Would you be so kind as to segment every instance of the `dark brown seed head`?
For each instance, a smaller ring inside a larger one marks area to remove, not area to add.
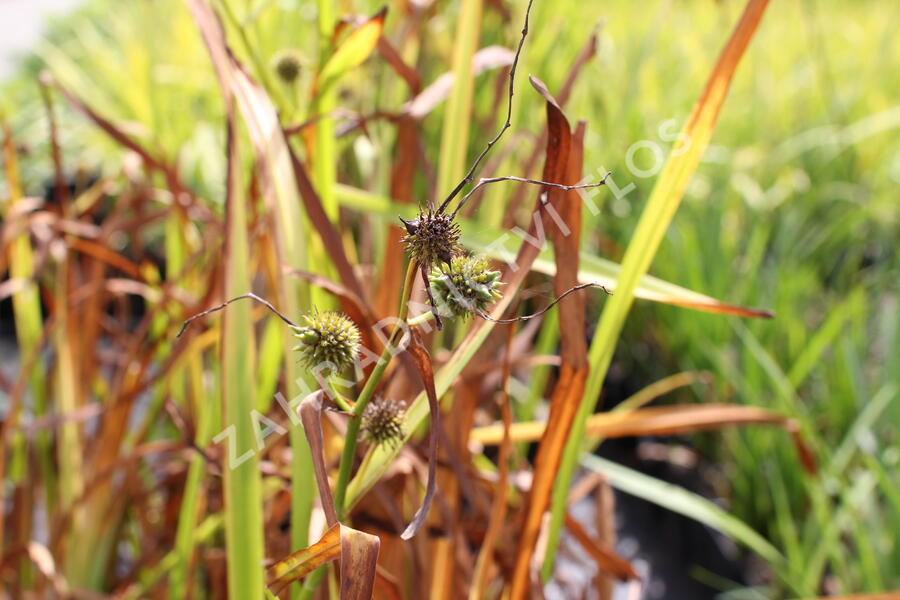
[[[401,442],[404,434],[405,408],[402,403],[392,400],[375,398],[366,408],[363,414],[363,422],[361,430],[365,440],[377,445],[387,443],[393,445]]]
[[[407,231],[402,240],[410,257],[423,264],[430,265],[441,263],[449,264],[452,258],[462,250],[459,242],[460,234],[459,228],[450,215],[429,210],[419,214],[418,218],[410,221],[402,220]]]
[[[274,67],[277,74],[282,81],[287,84],[291,84],[299,77],[301,70],[301,58],[299,53],[294,50],[288,49],[280,51],[276,56],[274,62]]]

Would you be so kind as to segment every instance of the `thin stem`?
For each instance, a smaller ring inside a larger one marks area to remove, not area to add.
[[[354,406],[347,427],[335,491],[335,503],[338,519],[342,520],[345,516],[346,504],[346,493],[350,478],[351,471],[356,452],[356,448],[364,410],[374,396],[377,387],[394,353],[394,343],[398,335],[402,330],[400,324],[406,321],[408,310],[408,300],[417,270],[415,261],[410,261],[408,266],[401,297],[398,320],[388,341],[377,363],[369,377]]]
[[[335,389],[334,384],[331,387],[331,397],[337,405],[341,410],[348,413],[352,413],[353,409],[353,404],[346,398]]]
[[[220,304],[190,317],[184,321],[181,328],[175,337],[180,337],[192,322],[208,315],[214,312],[222,310],[230,304],[238,300],[245,299],[252,299],[262,304],[288,325],[296,328],[298,325],[276,309],[271,303],[251,292],[231,298]]]
[[[434,317],[433,313],[429,311],[408,319],[406,321],[408,326],[413,327],[419,326],[431,321]]]
[[[561,294],[549,304],[538,312],[528,315],[520,316],[508,319],[494,319],[484,312],[480,310],[473,311],[476,315],[485,320],[500,324],[506,324],[526,321],[542,315],[548,311],[567,296],[572,293],[579,290],[589,288],[600,288],[608,295],[613,295],[606,287],[598,283],[591,282],[577,285],[570,288]]]
[[[512,108],[512,102],[514,91],[515,76],[521,51],[528,33],[529,17],[533,0],[529,0],[525,15],[524,24],[509,75],[508,99],[507,116],[504,124],[496,135],[487,145],[474,162],[465,176],[445,199],[440,206],[437,212],[442,214],[447,206],[459,193],[465,185],[471,182],[480,163],[505,132],[511,126]]]
[[[455,217],[458,212],[476,191],[487,184],[505,181],[512,181],[555,188],[566,191],[596,187],[604,185],[612,172],[608,172],[601,181],[590,184],[568,185],[561,184],[512,176],[485,178],[480,179],[478,183],[462,198],[450,217]]]

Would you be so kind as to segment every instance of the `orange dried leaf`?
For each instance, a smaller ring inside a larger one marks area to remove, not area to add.
[[[658,435],[675,435],[728,427],[755,424],[770,424],[780,426],[789,432],[795,432],[796,426],[791,419],[762,408],[727,404],[703,404],[699,405],[680,405],[645,408],[626,412],[608,412],[591,415],[586,426],[586,433],[591,437],[603,437],[607,438]],[[510,433],[515,442],[530,442],[539,440],[546,428],[546,423],[538,422],[514,423]],[[502,439],[502,424],[473,428],[469,439],[486,445],[498,445]]]
[[[376,536],[348,527],[336,522],[326,532],[318,542],[306,548],[296,551],[267,569],[268,587],[276,594],[287,585],[304,577],[317,568],[340,558],[341,562],[341,600],[369,600],[372,596],[376,574],[376,566],[381,540]]]

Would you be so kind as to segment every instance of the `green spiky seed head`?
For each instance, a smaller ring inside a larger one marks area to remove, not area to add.
[[[433,265],[441,263],[450,263],[451,259],[461,251],[459,228],[450,215],[429,211],[422,211],[417,218],[411,221],[401,219],[408,233],[401,239],[410,257],[425,265]]]
[[[402,440],[404,434],[405,414],[405,408],[402,403],[392,400],[376,398],[368,405],[363,413],[363,420],[361,430],[364,439],[375,445],[388,444],[395,446]]]
[[[439,309],[443,312],[459,316],[467,316],[477,311],[485,311],[489,304],[501,296],[499,288],[502,284],[499,271],[490,271],[488,262],[484,258],[462,255],[452,257],[448,269],[443,271],[439,268],[434,268],[429,278],[432,294]]]
[[[337,312],[322,312],[305,315],[306,326],[292,327],[294,335],[300,343],[293,349],[299,353],[303,363],[312,368],[323,363],[331,363],[339,371],[352,364],[358,355],[360,338],[359,330],[349,318]]]
[[[300,54],[296,50],[288,49],[282,51],[275,55],[274,60],[274,68],[279,78],[285,83],[290,85],[296,81],[300,74],[302,66]]]

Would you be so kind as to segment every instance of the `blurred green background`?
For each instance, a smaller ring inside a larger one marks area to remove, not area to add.
[[[784,555],[774,587],[787,595],[873,591],[900,587],[900,400],[900,306],[900,196],[900,3],[893,0],[773,1],[742,63],[702,163],[651,270],[653,275],[728,302],[773,310],[773,320],[742,320],[642,302],[636,305],[620,344],[608,385],[633,390],[679,370],[708,370],[715,376],[711,389],[698,384],[691,392],[699,398],[764,406],[797,418],[819,461],[819,477],[805,477],[789,438],[777,430],[754,428],[692,439],[715,470],[716,492],[729,510],[767,536]],[[602,212],[585,221],[585,244],[591,251],[619,260],[654,181],[655,148],[663,156],[691,108],[743,3],[732,1],[653,2],[556,0],[536,3],[522,67],[558,91],[592,30],[600,31],[597,57],[586,65],[565,112],[588,122],[584,173],[592,178],[612,169],[615,188],[595,196]],[[100,113],[161,154],[176,160],[187,182],[220,211],[224,165],[221,99],[206,51],[182,2],[89,0],[71,14],[56,16],[34,51],[0,87],[0,108],[26,150],[22,163],[27,194],[41,195],[51,177],[46,130],[36,79],[43,67]],[[291,0],[233,0],[231,4],[256,54],[244,62],[267,67],[283,49],[296,49],[309,67],[317,63],[315,4]],[[373,122],[366,138],[355,133],[339,138],[339,180],[388,196],[393,126]],[[62,141],[70,172],[118,174],[125,158],[117,144],[59,102]],[[370,60],[343,83],[338,105],[363,113],[400,108],[405,91],[395,73],[381,60]],[[521,79],[501,174],[520,175],[531,147],[516,148],[515,136],[537,135],[544,126],[543,102]],[[427,84],[449,68],[457,5],[440,3],[416,65]],[[286,123],[302,119],[310,70],[305,68],[296,87],[285,86],[270,72],[269,86]],[[473,218],[487,226],[501,226],[512,187],[495,186]],[[479,45],[508,44],[504,15],[487,6]],[[438,161],[441,106],[422,122],[428,158]],[[495,77],[490,72],[476,80],[476,108],[483,116],[496,100]],[[345,2],[347,12],[371,14],[380,6],[374,2]],[[469,157],[483,147],[485,127],[472,126]],[[418,193],[423,202],[429,192],[425,176],[418,179]]]

